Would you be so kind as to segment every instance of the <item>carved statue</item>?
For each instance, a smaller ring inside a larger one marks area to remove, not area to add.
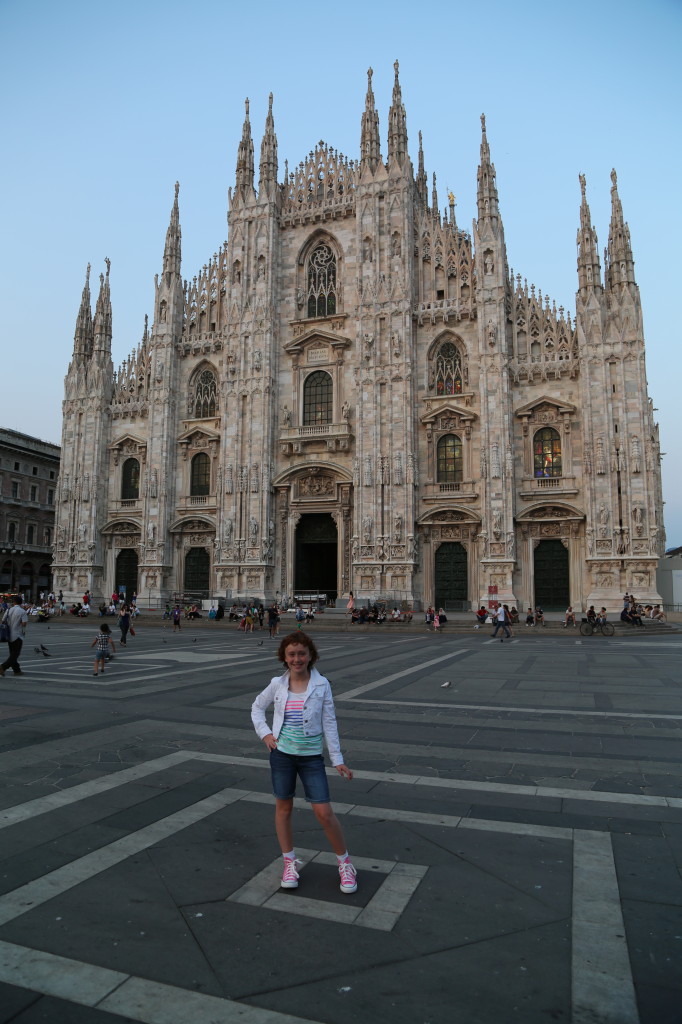
[[[226,478],[226,482],[225,489],[227,494],[232,494],[234,489],[233,474],[233,468],[231,463],[227,467]]]
[[[153,543],[155,538],[156,527],[154,521],[150,520],[147,526],[147,540],[149,543]]]
[[[631,439],[631,453],[632,473],[638,473],[641,471],[641,446],[639,437],[637,435],[633,435]]]
[[[400,543],[402,541],[403,521],[403,516],[397,512],[394,516],[394,539],[396,543]]]
[[[257,520],[252,516],[249,521],[249,539],[251,544],[254,545],[257,543],[258,539],[259,526]]]
[[[498,540],[500,536],[501,532],[501,512],[498,510],[494,510],[492,514],[492,526],[493,534],[496,540]]]
[[[364,486],[372,486],[372,460],[371,455],[367,454],[364,458],[364,465],[363,480]]]
[[[344,421],[348,422],[350,418],[350,405],[348,401],[345,401],[342,406],[341,412],[342,418]]]
[[[602,503],[599,510],[599,521],[601,525],[605,526],[609,523],[610,514],[609,510],[606,505]]]
[[[594,528],[587,528],[586,533],[588,555],[593,557],[594,553]]]
[[[363,539],[365,544],[370,544],[372,539],[373,518],[367,514],[363,519],[362,523],[363,529]]]
[[[81,523],[78,528],[78,537],[79,543],[84,544],[87,539],[87,524]]]
[[[491,446],[491,474],[492,478],[499,478],[501,475],[500,466],[499,443],[495,440]]]
[[[285,427],[290,427],[292,420],[292,416],[291,412],[285,403],[282,410],[282,425]]]
[[[514,536],[513,532],[508,532],[506,538],[506,552],[508,558],[514,558],[515,550],[514,552],[515,546]]]
[[[65,530],[64,525],[60,524],[57,529],[57,543],[58,547],[63,547],[65,540]]]
[[[489,345],[494,346],[497,340],[497,327],[491,319],[489,319],[486,329],[486,334]]]
[[[394,455],[393,478],[394,485],[403,485],[403,463],[402,452],[398,451]]]
[[[232,542],[233,536],[233,519],[229,518],[224,521],[223,528],[224,543],[229,546]]]

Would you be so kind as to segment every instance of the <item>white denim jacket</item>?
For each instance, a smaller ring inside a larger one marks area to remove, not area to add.
[[[330,682],[312,667],[303,714],[303,729],[306,736],[318,735],[323,732],[332,765],[336,766],[345,763],[341,751]],[[289,686],[289,670],[281,676],[273,677],[269,685],[256,697],[251,709],[251,716],[256,732],[261,740],[271,732],[277,739],[282,727]],[[266,720],[265,710],[274,703],[273,725],[271,729]]]

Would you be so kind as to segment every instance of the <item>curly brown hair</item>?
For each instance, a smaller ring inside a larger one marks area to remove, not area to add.
[[[285,657],[285,652],[288,647],[294,645],[301,645],[306,647],[310,653],[310,658],[309,667],[312,667],[318,659],[319,655],[316,647],[311,637],[302,631],[296,631],[289,634],[282,639],[277,651],[277,657],[282,663],[286,664]]]

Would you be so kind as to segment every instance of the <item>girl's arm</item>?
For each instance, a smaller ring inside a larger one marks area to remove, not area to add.
[[[91,645],[91,647],[94,647],[96,645],[97,641],[97,636],[93,641]]]
[[[251,713],[252,721],[256,732],[260,739],[265,739],[266,736],[271,735],[274,742],[274,737],[271,729],[266,720],[265,712],[272,703],[274,698],[274,685],[272,681],[256,698],[252,704]]]
[[[324,735],[331,762],[340,774],[352,777],[352,771],[349,776],[347,773],[351,771],[345,766],[343,756],[341,751],[331,686],[327,680],[322,710],[322,723]]]

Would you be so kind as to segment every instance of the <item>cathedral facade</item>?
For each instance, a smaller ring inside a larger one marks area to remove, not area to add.
[[[420,135],[416,173],[408,154],[406,119],[396,64],[384,160],[370,72],[356,161],[321,143],[280,180],[271,100],[261,144],[257,186],[248,101],[228,214],[228,239],[191,280],[182,280],[178,185],[155,289],[153,323],[116,373],[111,360],[112,317],[108,261],[92,316],[88,269],[65,386],[54,562],[54,585],[73,597],[89,588],[95,598],[122,586],[154,602],[185,594],[228,599],[319,593],[328,596],[464,608],[495,598],[520,607],[618,606],[625,591],[656,602],[655,570],[664,542],[658,430],[647,391],[642,315],[630,241],[613,172],[611,218],[603,274],[582,176],[579,214],[576,309],[574,318],[509,270],[495,174],[483,119],[475,219],[471,233],[457,225],[453,195],[441,210],[434,181],[429,190]]]

